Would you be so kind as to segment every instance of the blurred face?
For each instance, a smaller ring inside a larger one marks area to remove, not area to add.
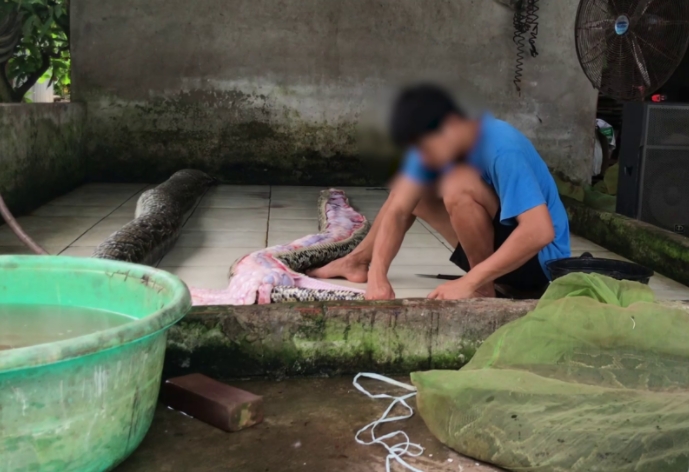
[[[419,141],[418,147],[425,165],[432,169],[441,169],[462,157],[472,148],[476,133],[476,125],[471,121],[452,115],[445,119],[443,123],[437,131],[426,135]]]

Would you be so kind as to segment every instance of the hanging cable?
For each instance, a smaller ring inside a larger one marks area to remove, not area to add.
[[[519,0],[515,5],[515,11],[513,19],[514,33],[513,40],[517,47],[517,58],[513,83],[521,96],[521,84],[523,76],[526,53],[527,33],[528,35],[529,51],[532,57],[537,57],[539,54],[536,44],[539,26],[539,17],[538,12],[540,9],[538,5],[538,0]]]
[[[523,2],[519,2],[516,6],[513,21],[514,31],[513,40],[517,47],[517,55],[515,73],[513,82],[518,92],[521,93],[521,85],[525,55],[525,31],[524,27],[526,16],[523,6]]]
[[[536,44],[539,30],[539,17],[538,12],[540,9],[538,5],[538,0],[527,0],[526,11],[526,25],[530,31],[530,36],[529,40],[531,57],[537,57],[539,54]]]
[[[48,254],[46,250],[36,243],[31,237],[26,234],[14,217],[5,203],[1,195],[0,196],[0,214],[6,222],[9,227],[21,242],[27,246],[31,251],[38,255],[44,255]]]

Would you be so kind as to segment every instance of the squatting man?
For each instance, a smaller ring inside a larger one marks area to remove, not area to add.
[[[320,278],[343,277],[350,281],[360,283],[368,282],[366,298],[370,300],[395,299],[395,294],[387,275],[391,264],[399,251],[406,233],[417,218],[421,218],[456,248],[450,260],[468,273],[463,278],[443,284],[429,295],[434,299],[460,299],[495,296],[495,284],[499,283],[520,291],[541,291],[549,282],[548,260],[570,257],[569,223],[553,177],[532,143],[512,125],[486,114],[477,119],[469,117],[444,90],[432,85],[419,85],[403,90],[394,105],[390,128],[391,135],[396,144],[408,150],[398,175],[393,182],[390,194],[366,239],[349,255],[311,273]]]

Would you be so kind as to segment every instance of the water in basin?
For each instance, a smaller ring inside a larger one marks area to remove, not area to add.
[[[6,350],[54,342],[77,337],[112,328],[122,325],[133,320],[133,318],[117,313],[93,308],[47,305],[0,304],[0,350]]]

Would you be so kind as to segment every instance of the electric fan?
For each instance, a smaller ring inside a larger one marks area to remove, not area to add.
[[[576,22],[576,43],[578,58],[585,73],[595,88],[607,96],[622,101],[638,101],[651,94],[667,82],[684,57],[689,43],[689,0],[582,0],[579,6]]]

